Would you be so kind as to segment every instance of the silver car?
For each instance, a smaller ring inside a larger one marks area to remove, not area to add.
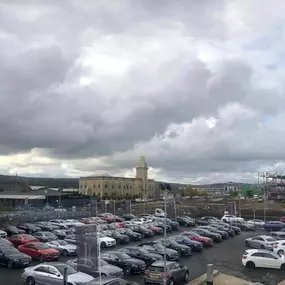
[[[58,262],[52,262],[50,263],[45,263],[30,267],[25,269],[21,276],[22,280],[24,281],[26,285],[34,285],[38,284],[45,285],[63,285],[63,280],[64,270],[66,267],[67,271],[68,284],[73,285],[82,285],[94,279],[93,277],[87,274],[81,272],[77,272],[74,268],[64,263]]]
[[[273,237],[265,235],[259,235],[261,236],[256,236],[251,238],[247,238],[245,241],[245,246],[253,248],[262,249],[266,249],[271,250],[273,249],[273,245],[276,244],[276,239],[273,238]]]
[[[76,251],[77,247],[76,245],[67,243],[65,240],[59,240],[55,241],[47,242],[46,244],[52,248],[54,248],[58,250],[61,254],[61,255],[65,256],[72,255],[76,255]]]
[[[123,269],[120,268],[120,267],[109,264],[104,260],[102,258],[100,261],[100,267],[97,269],[95,265],[93,264],[91,260],[85,259],[80,259],[79,261],[81,264],[81,268],[80,266],[81,271],[82,271],[96,278],[97,277],[99,276],[99,272],[100,270],[102,276],[107,276],[120,277],[124,275]],[[77,270],[78,268],[78,260],[76,259],[71,259],[65,263],[71,266],[75,269]]]

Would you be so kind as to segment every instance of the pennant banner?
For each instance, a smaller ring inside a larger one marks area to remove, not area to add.
[[[75,231],[77,250],[77,270],[88,274],[88,271],[90,274],[90,266],[94,271],[98,270],[98,252],[97,233],[97,229],[96,225],[92,224],[87,224],[89,225],[84,225],[76,226]]]

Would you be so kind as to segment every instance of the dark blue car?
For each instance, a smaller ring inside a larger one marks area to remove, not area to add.
[[[201,242],[195,241],[192,240],[185,236],[180,236],[181,235],[177,236],[173,236],[169,238],[171,239],[177,242],[177,243],[185,245],[191,248],[192,251],[202,251],[203,249],[203,244]]]
[[[283,229],[285,229],[285,223],[279,222],[281,221],[269,221],[264,224],[264,229],[266,229],[268,231],[279,231]]]

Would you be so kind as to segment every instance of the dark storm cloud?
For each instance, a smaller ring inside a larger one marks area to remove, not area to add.
[[[264,139],[263,130],[273,136],[282,130],[268,124],[263,125],[265,116],[278,116],[278,121],[274,124],[279,126],[284,108],[284,98],[278,88],[259,86],[254,82],[257,71],[242,58],[232,56],[217,60],[210,60],[211,64],[200,55],[201,43],[217,42],[226,44],[230,37],[225,26],[227,2],[206,0],[196,1],[153,1],[149,0],[71,1],[25,1],[13,0],[0,3],[0,154],[19,153],[39,148],[42,154],[63,160],[74,160],[75,168],[85,172],[98,166],[91,163],[82,163],[82,158],[101,157],[102,169],[115,173],[117,169],[130,169],[139,151],[148,156],[153,167],[160,168],[171,177],[181,177],[178,173],[233,172],[252,171],[259,161],[275,160],[284,136],[278,138],[279,144],[265,152],[261,150],[272,147],[272,139]],[[214,116],[219,122],[215,128],[208,131],[202,123],[189,133],[189,137],[180,135],[188,132],[183,128],[171,129],[169,125],[187,123],[200,116],[209,117]],[[82,77],[92,80],[88,86],[78,84]],[[233,103],[242,108],[226,108]],[[253,145],[257,139],[255,151]],[[26,163],[30,168],[33,163]]]

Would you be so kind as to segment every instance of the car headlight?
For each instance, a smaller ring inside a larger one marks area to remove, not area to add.
[[[182,252],[185,252],[187,250],[184,248],[183,247]]]

